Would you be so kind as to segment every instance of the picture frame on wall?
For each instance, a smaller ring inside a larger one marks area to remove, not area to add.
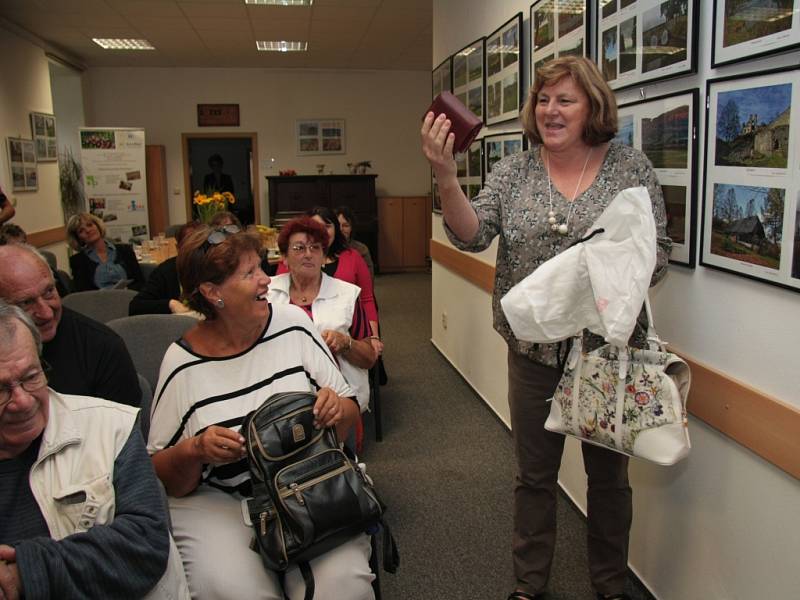
[[[485,101],[484,95],[485,91],[485,75],[484,66],[485,38],[480,38],[457,52],[452,56],[452,80],[453,88],[452,92],[474,115],[485,121],[485,113],[484,109]]]
[[[783,68],[708,80],[706,91],[705,161],[703,191],[703,216],[700,261],[701,265],[790,289],[800,292],[800,165],[798,161],[800,106],[800,66]]]
[[[482,188],[484,180],[483,139],[473,141],[466,153],[456,155],[457,177],[461,188],[468,200],[472,200]]]
[[[590,39],[591,9],[592,3],[581,0],[538,0],[530,6],[531,37],[530,42],[530,82],[534,82],[537,69],[549,60],[567,55],[588,56],[592,47]]]
[[[442,214],[441,202],[441,198],[439,194],[438,187],[435,176],[431,168],[431,185],[432,207],[432,212],[438,214]]]
[[[38,162],[50,162],[57,161],[58,157],[58,150],[56,132],[56,120],[54,115],[45,113],[31,112],[30,115],[32,138],[34,142],[36,155]]]
[[[507,156],[524,151],[528,149],[527,139],[523,132],[509,132],[484,136],[483,140],[484,168],[484,181],[488,178],[495,163]]]
[[[452,57],[448,57],[432,71],[432,99],[435,98],[444,91],[453,92],[452,69]]]
[[[296,139],[297,155],[313,155],[342,154],[346,152],[345,119],[298,119],[296,123]]]
[[[6,138],[9,164],[12,182],[12,190],[16,192],[35,191],[38,189],[38,180],[37,161],[34,140],[30,139],[11,137]]]
[[[755,3],[750,0],[714,0],[713,5],[712,32],[712,54],[711,63],[713,68],[787,51],[800,47],[800,20],[796,17],[800,9],[800,0],[772,0],[768,2]]]
[[[600,0],[596,18],[596,28],[597,34],[595,60],[611,89],[620,90],[697,72],[699,0]]]
[[[520,12],[486,37],[485,56],[485,92],[486,124],[491,125],[517,118],[523,101],[521,48],[522,24],[522,13]]]
[[[662,189],[667,215],[667,234],[673,241],[670,262],[691,268],[695,268],[697,219],[697,136],[699,101],[699,90],[695,88],[620,105],[618,109],[619,130],[615,142],[631,146],[645,153],[652,163]]]

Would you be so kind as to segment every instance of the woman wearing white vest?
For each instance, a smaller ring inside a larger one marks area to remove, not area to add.
[[[300,217],[284,225],[278,239],[278,245],[289,272],[272,277],[268,295],[269,301],[276,304],[295,304],[304,310],[312,320],[338,362],[343,375],[354,390],[362,413],[366,410],[369,400],[368,369],[374,365],[377,355],[370,341],[369,322],[358,298],[361,290],[358,286],[329,276],[321,270],[329,237],[325,227],[310,217]]]

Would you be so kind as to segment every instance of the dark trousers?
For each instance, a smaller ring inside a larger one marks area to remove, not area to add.
[[[509,400],[513,438],[517,463],[517,474],[514,490],[513,560],[518,589],[534,594],[543,591],[548,581],[555,546],[557,478],[564,446],[564,436],[543,429],[551,406],[546,400],[551,398],[560,378],[560,373],[557,369],[536,363],[524,356],[508,350]],[[622,592],[626,576],[629,532],[632,519],[632,494],[627,475],[628,457],[590,444],[582,444],[584,465],[588,478],[587,502],[588,508],[588,559],[591,581],[596,591],[605,594]]]

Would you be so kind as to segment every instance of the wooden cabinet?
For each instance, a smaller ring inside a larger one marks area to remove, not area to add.
[[[349,206],[355,215],[355,238],[368,246],[374,261],[378,264],[379,256],[378,233],[379,229],[375,191],[375,174],[368,175],[337,175],[285,176],[267,176],[268,186],[270,225],[279,228],[283,223],[316,206],[324,206],[334,209],[341,205]]]
[[[431,210],[429,197],[421,196],[419,197],[387,197],[379,199],[378,206],[379,250],[379,264],[381,272],[394,271],[424,270],[428,267],[428,251],[430,236],[430,228]]]

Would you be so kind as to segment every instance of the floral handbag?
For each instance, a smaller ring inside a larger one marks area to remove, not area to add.
[[[672,465],[687,456],[691,446],[687,426],[686,403],[691,377],[689,367],[683,359],[667,351],[655,332],[648,298],[645,305],[649,323],[648,338],[650,349],[619,347],[607,344],[589,353],[583,352],[581,335],[576,336],[566,362],[563,374],[552,399],[550,414],[544,426],[547,430],[567,435],[631,456],[635,456],[663,465]]]

